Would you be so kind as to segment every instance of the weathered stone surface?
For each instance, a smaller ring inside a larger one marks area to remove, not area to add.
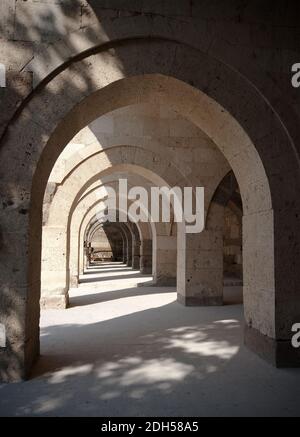
[[[8,123],[13,116],[24,99],[28,96],[32,89],[32,74],[28,72],[24,72],[20,73],[16,71],[12,71],[7,69],[6,74],[6,88],[0,88],[0,137],[4,132]]]
[[[14,39],[24,41],[51,41],[58,40],[65,37],[69,33],[80,28],[81,22],[81,14],[80,1],[65,1],[60,3],[54,2],[36,2],[32,1],[16,1],[14,32]]]
[[[0,4],[0,44],[2,44],[1,38],[4,38],[9,39],[13,37],[14,29],[15,10],[15,6],[16,0],[3,0]],[[1,62],[3,61],[2,55],[0,58]]]
[[[288,347],[291,323],[300,316],[299,290],[299,184],[299,92],[291,86],[291,65],[299,55],[298,2],[272,1],[272,7],[235,0],[226,5],[219,2],[159,1],[154,2],[29,0],[25,1],[3,0],[0,6],[0,62],[8,67],[8,86],[0,90],[0,134],[6,133],[2,138],[0,151],[1,197],[1,294],[0,321],[6,328],[7,347],[1,350],[1,378],[6,379],[24,377],[38,352],[39,285],[43,196],[50,173],[62,149],[69,143],[76,153],[69,153],[51,175],[51,181],[61,184],[52,200],[48,198],[48,216],[43,223],[54,228],[61,226],[64,231],[50,233],[43,262],[49,263],[43,274],[52,292],[52,305],[65,306],[68,273],[73,281],[83,270],[88,258],[82,244],[92,216],[83,218],[84,229],[78,231],[79,219],[74,229],[80,233],[77,271],[69,270],[67,245],[76,246],[75,238],[65,235],[77,203],[98,177],[116,172],[134,173],[156,185],[205,185],[206,230],[199,236],[184,238],[180,228],[158,226],[153,229],[153,277],[162,281],[176,280],[180,299],[187,304],[219,304],[222,300],[222,215],[220,209],[211,210],[211,200],[222,178],[232,168],[237,180],[243,205],[244,308],[247,326],[265,338],[273,362],[285,365],[295,361]],[[145,252],[138,260],[134,231],[127,226],[124,242],[126,263],[137,268],[145,261]],[[32,89],[32,74],[37,90],[25,101]],[[14,117],[15,112],[23,102],[24,108]],[[260,349],[259,341],[253,343],[256,351]],[[88,143],[88,147],[77,147],[84,142]]]

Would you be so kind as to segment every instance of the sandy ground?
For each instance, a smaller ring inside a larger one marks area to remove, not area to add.
[[[167,287],[139,286],[142,282],[152,281],[150,277],[143,276],[121,264],[107,264],[98,268],[92,268],[83,276],[80,288],[71,290],[71,307],[66,310],[45,310],[41,316],[41,357],[35,368],[31,379],[26,382],[0,385],[0,416],[215,416],[266,415],[273,416],[300,415],[300,369],[275,369],[243,347],[243,323],[241,299],[241,287],[226,287],[224,291],[226,303],[223,307],[206,307],[186,308],[177,303],[175,289]]]

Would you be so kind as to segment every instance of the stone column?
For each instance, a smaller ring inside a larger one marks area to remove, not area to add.
[[[82,244],[84,243],[80,241],[79,244],[79,275],[83,275],[84,271],[87,267],[88,262],[87,255],[87,248]]]
[[[64,227],[59,227],[45,226],[43,230],[42,255],[41,288],[41,296],[40,303],[42,308],[66,308],[68,304],[68,294],[69,272],[67,268],[66,247],[61,240],[65,240],[65,234],[66,232]]]
[[[177,277],[177,298],[179,302],[187,306],[198,306],[223,305],[223,231],[224,207],[216,204],[214,204],[207,221],[207,228],[200,233],[190,234],[183,234],[180,230],[178,238]]]
[[[140,270],[142,274],[152,274],[152,240],[150,239],[145,239],[141,241],[140,256]]]
[[[127,239],[125,233],[123,236],[123,248],[122,261],[125,265],[127,262]]]
[[[131,237],[130,236],[128,240],[127,251],[127,266],[132,267],[133,259],[133,245]]]
[[[177,251],[176,236],[160,236],[156,236],[155,253],[154,261],[155,265],[153,271],[153,280],[156,286],[176,286],[176,265]]]
[[[70,271],[70,288],[78,288],[79,280],[78,275],[74,274],[73,275]]]
[[[79,264],[79,255],[80,249],[78,243],[78,234],[77,236],[72,228],[71,227],[70,236],[70,251],[69,249],[70,256],[69,260],[70,276],[70,281],[69,288],[77,288],[79,283],[79,270],[78,272]]]
[[[140,250],[141,242],[138,240],[134,238],[133,243],[133,247],[132,264],[132,268],[135,270],[139,270],[140,268]]]

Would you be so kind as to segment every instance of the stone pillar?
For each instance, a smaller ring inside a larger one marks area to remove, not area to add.
[[[296,298],[289,302],[289,296],[283,296],[278,288],[275,300],[275,278],[272,271],[274,248],[273,219],[273,210],[248,214],[247,210],[243,218],[243,258],[244,262],[243,295],[245,323],[244,341],[246,346],[266,360],[279,367],[299,365],[300,361],[300,351],[291,346],[291,330],[292,324],[300,319],[292,319],[297,302]],[[279,329],[283,329],[289,328],[289,338],[279,337]],[[276,318],[276,305],[280,308],[282,318]],[[281,251],[282,264],[285,259],[284,251]],[[280,305],[282,297],[284,304]],[[295,286],[294,292],[299,291]],[[290,277],[286,277],[289,282]]]
[[[222,305],[223,301],[223,256],[222,233],[207,230],[199,234],[187,234],[185,238],[185,247],[180,247],[178,252],[177,273],[177,293],[178,301],[183,304],[188,306],[217,305]]]
[[[207,220],[207,229],[199,233],[183,235],[182,230],[179,232],[178,241],[177,276],[177,298],[179,302],[187,306],[198,306],[223,305],[223,237],[224,207],[214,203],[210,210],[210,214]]]
[[[78,288],[79,280],[79,279],[78,275],[75,274],[70,272],[70,288]]]
[[[145,239],[141,241],[140,256],[140,270],[142,274],[152,274],[152,240],[150,239]]]
[[[138,239],[137,241],[134,237],[133,243],[133,247],[132,262],[132,268],[135,270],[139,270],[140,268],[140,249],[141,243]]]
[[[69,288],[77,288],[79,284],[79,275],[82,275],[87,264],[86,255],[86,250],[87,242],[83,240],[83,232],[80,232],[81,228],[80,224],[77,217],[75,219],[73,216],[70,228],[69,249],[69,261],[70,275],[70,279]]]
[[[176,259],[177,257],[176,236],[160,236],[156,236],[155,254],[154,261],[155,265],[153,271],[153,280],[156,286],[176,286]]]
[[[35,251],[37,262],[30,265],[28,257],[29,246],[28,241],[29,229],[28,214],[19,214],[18,209],[14,208],[9,211],[0,210],[1,220],[1,231],[5,225],[6,230],[11,226],[9,237],[2,239],[0,254],[0,317],[2,336],[0,350],[0,382],[19,381],[27,376],[32,364],[39,355],[39,318],[40,314],[39,307],[40,281],[39,244],[41,242],[37,236]],[[41,227],[41,218],[37,213],[35,225]],[[2,188],[0,183],[0,196],[4,195],[6,186]],[[15,233],[12,226],[20,226]]]
[[[132,255],[133,248],[132,245],[132,241],[130,240],[128,241],[127,250],[127,266],[132,267],[132,260],[133,262]]]
[[[122,261],[125,265],[127,262],[127,239],[125,235],[123,237],[123,248]]]
[[[61,240],[64,240],[66,231],[64,227],[59,227],[45,226],[43,230],[42,257],[41,286],[41,296],[40,303],[42,308],[66,308],[68,304],[68,291],[69,277],[70,273],[67,267],[66,251],[66,247]]]
[[[87,260],[86,247],[83,246],[82,242],[80,242],[79,245],[79,275],[81,275],[83,274],[85,269],[87,265]]]
[[[69,252],[70,256],[69,261],[70,275],[70,279],[69,288],[77,288],[79,283],[78,268],[79,257],[78,236],[74,235],[74,231],[71,227],[70,238],[70,248]]]

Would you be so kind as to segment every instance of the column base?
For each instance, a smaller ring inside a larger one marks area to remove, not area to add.
[[[247,348],[269,363],[278,368],[300,368],[300,348],[294,348],[291,343],[291,340],[277,340],[262,334],[256,329],[246,325],[244,331],[244,342]]]
[[[19,382],[25,379],[26,377],[24,358],[24,345],[22,344],[18,349],[18,345],[14,345],[14,351],[10,347],[0,348],[0,381],[5,383],[14,382]]]
[[[154,281],[155,286],[161,287],[168,286],[172,287],[176,286],[176,278],[161,278]]]
[[[177,293],[177,302],[185,306],[222,306],[223,304],[223,300],[222,296],[211,296],[207,297],[191,296],[182,296],[181,294]]]
[[[150,275],[152,274],[152,266],[142,266],[140,269],[141,274]]]
[[[133,270],[139,270],[140,268],[140,261],[139,257],[134,257],[132,265]]]
[[[78,288],[79,280],[78,276],[76,275],[71,275],[70,280],[70,288]]]
[[[40,305],[41,309],[65,309],[68,307],[69,303],[69,298],[67,294],[65,295],[56,295],[42,296],[40,300]]]

